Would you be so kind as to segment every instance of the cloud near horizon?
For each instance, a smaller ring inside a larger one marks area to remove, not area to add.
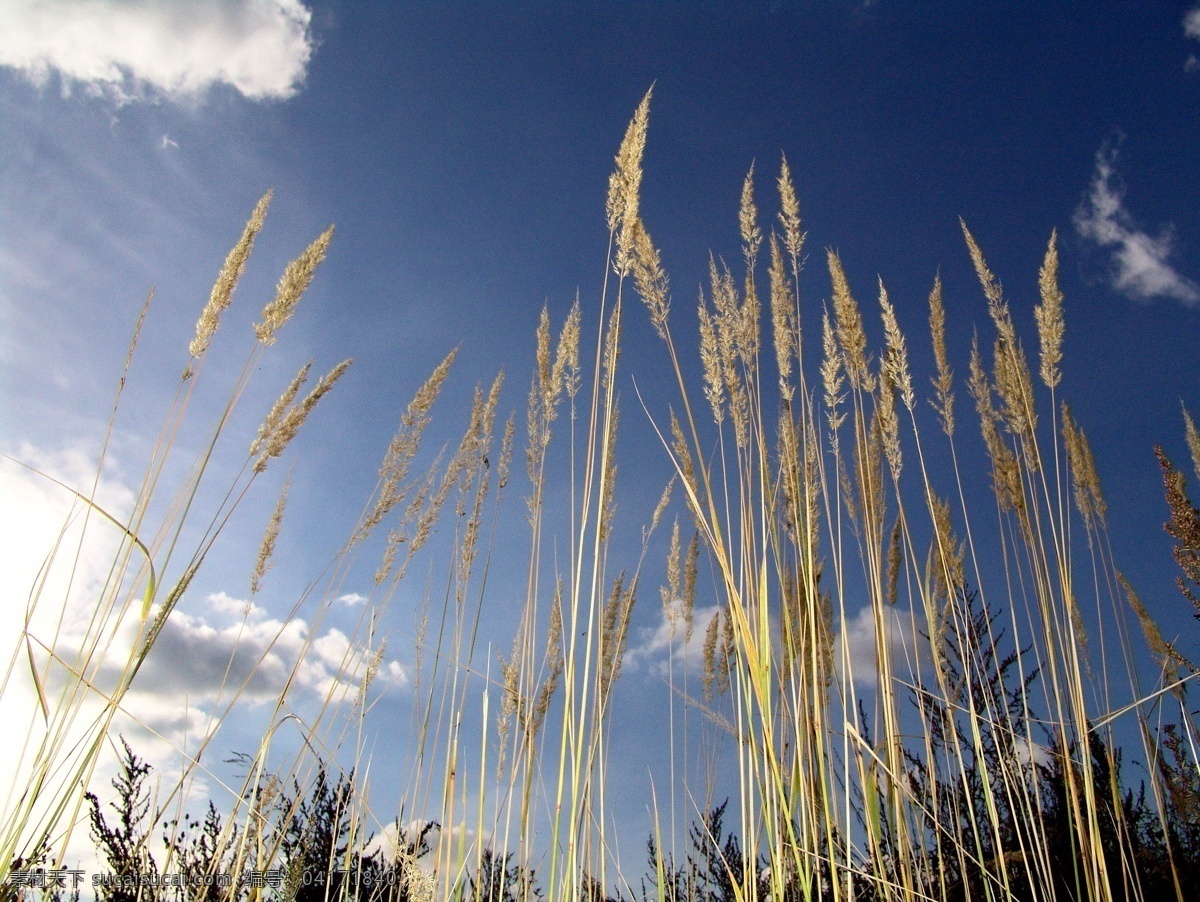
[[[1177,300],[1189,307],[1200,303],[1200,287],[1174,269],[1169,260],[1173,247],[1173,235],[1169,226],[1156,237],[1137,228],[1124,203],[1124,191],[1116,171],[1117,149],[1107,144],[1096,153],[1096,167],[1088,194],[1075,212],[1073,224],[1081,237],[1111,251],[1113,267],[1112,284],[1115,289],[1130,298],[1145,302],[1161,297]]]
[[[5,26],[0,32],[0,65],[15,69],[37,84],[45,84],[53,71],[61,77],[64,94],[77,84],[88,91],[124,103],[147,96],[177,101],[198,97],[214,85],[225,84],[253,101],[291,98],[302,83],[314,48],[310,31],[311,13],[301,0],[11,0],[5,12]]]

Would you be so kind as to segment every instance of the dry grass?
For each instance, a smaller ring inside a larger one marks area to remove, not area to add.
[[[418,623],[413,758],[400,776],[403,809],[443,824],[428,858],[408,867],[407,898],[596,899],[596,892],[671,900],[1139,899],[1194,891],[1200,851],[1192,665],[1173,647],[1116,563],[1096,463],[1082,428],[1061,397],[1065,313],[1053,234],[1037,279],[1040,301],[1029,318],[1039,340],[1038,385],[1023,348],[1021,324],[965,222],[961,228],[994,328],[990,361],[974,339],[966,381],[987,458],[959,464],[953,357],[940,276],[929,294],[931,422],[904,330],[883,282],[878,284],[879,348],[837,253],[828,251],[829,304],[804,314],[800,288],[805,237],[786,159],[776,180],[779,210],[764,234],[752,168],[744,180],[738,213],[744,273],[711,256],[693,340],[677,344],[669,278],[640,213],[639,194],[650,115],[647,93],[621,142],[605,205],[610,236],[604,287],[588,312],[577,301],[554,339],[548,310],[537,326],[525,431],[527,578],[511,650],[484,661],[477,641],[489,605],[509,602],[487,586],[496,539],[512,539],[502,501],[514,448],[514,419],[499,427],[502,379],[477,388],[462,438],[427,465],[419,452],[455,355],[452,351],[413,398],[382,461],[375,490],[314,595],[311,637],[373,533],[386,529],[373,589],[342,670],[359,682],[348,700],[331,690],[315,717],[301,722],[282,695],[228,813],[219,859],[241,870],[290,859],[281,839],[308,785],[330,749],[355,748],[356,789],[346,804],[347,848],[363,845],[372,824],[363,754],[369,688],[384,658],[377,623],[441,521],[442,606],[433,588]],[[6,801],[0,864],[60,853],[81,817],[83,792],[139,669],[236,506],[350,364],[339,364],[302,397],[307,363],[267,414],[239,474],[213,513],[193,509],[214,448],[255,366],[309,284],[333,233],[327,230],[285,271],[209,445],[177,491],[160,482],[207,350],[263,223],[268,197],[260,203],[221,271],[190,348],[188,365],[130,519],[117,519],[77,493],[95,529],[116,525],[122,542],[83,648],[70,660],[48,637],[27,628],[12,659],[26,664],[36,690],[27,750],[28,788]],[[670,729],[669,770],[652,778],[655,855],[639,885],[638,840],[614,835],[609,783],[630,776],[612,760],[613,717],[638,597],[651,552],[662,548],[661,618],[671,634],[663,708]],[[642,300],[676,386],[670,408],[648,412],[673,477],[650,516],[636,557],[618,564],[618,436],[621,350],[632,291]],[[1160,454],[1181,593],[1200,610],[1200,521],[1181,472]],[[117,686],[99,690],[92,677],[132,611],[143,621]],[[1142,803],[1121,783],[1117,728],[1137,736],[1149,761]],[[285,488],[266,529],[250,585],[253,598],[269,568],[284,511]],[[731,795],[739,843],[720,845],[706,816],[718,796]],[[678,820],[696,820],[691,841],[711,862],[706,873],[680,865]],[[820,315],[817,382],[809,383],[801,321]],[[698,675],[678,653],[693,644],[696,611],[710,609]],[[153,814],[160,821],[200,768],[198,750]],[[1145,686],[1132,619],[1162,670],[1158,686]],[[697,747],[729,756],[732,778],[696,765]],[[1186,409],[1183,435],[1200,479],[1200,438]],[[184,520],[210,518],[197,546],[183,551]],[[152,495],[172,494],[165,523],[145,522]],[[233,712],[245,687],[231,686],[213,715],[214,726]],[[853,652],[848,637],[856,623],[869,623],[871,653]],[[51,663],[71,676],[56,698],[43,677]],[[273,751],[284,725],[303,738],[286,756]],[[676,516],[663,546],[655,528],[681,505],[690,541]],[[30,610],[58,602],[34,590]],[[995,503],[979,502],[986,472]],[[550,487],[550,474],[566,471],[570,484]],[[931,469],[933,442],[949,465]],[[76,723],[98,698],[101,716]]]

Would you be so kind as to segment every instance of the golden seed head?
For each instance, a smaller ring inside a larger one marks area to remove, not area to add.
[[[1168,644],[1163,638],[1157,624],[1146,608],[1136,591],[1123,574],[1118,573],[1118,578],[1125,592],[1127,600],[1137,616],[1148,644],[1152,652],[1164,663],[1171,657]]]
[[[954,430],[953,403],[953,374],[949,364],[946,346],[945,319],[942,285],[939,274],[935,278],[934,285],[929,298],[930,313],[929,318],[937,375],[933,380],[936,396],[931,402],[938,413],[943,430],[948,437],[952,437]]]
[[[619,403],[614,399],[611,409],[611,416],[606,425],[602,472],[602,486],[600,512],[600,521],[598,525],[599,536],[602,543],[607,540],[611,533],[612,524],[616,511],[615,493],[618,468],[615,449],[619,417]]]
[[[784,266],[783,257],[777,237],[773,232],[769,241],[771,261],[769,272],[771,309],[774,347],[779,375],[781,392],[786,400],[790,401],[793,395],[793,387],[789,384],[793,357],[797,354],[799,339],[791,288]]]
[[[1186,440],[1198,480],[1200,480],[1200,434],[1188,410],[1184,407],[1183,412]]]
[[[1056,243],[1057,234],[1055,229],[1051,235],[1039,276],[1041,303],[1034,308],[1041,348],[1041,376],[1044,383],[1053,389],[1061,382],[1061,374],[1059,367],[1062,357],[1062,347],[1064,332],[1063,295],[1058,286],[1058,257]]]
[[[264,471],[269,460],[280,455],[302,426],[311,411],[325,394],[328,393],[352,363],[352,358],[341,362],[320,379],[306,398],[298,404],[293,404],[282,416],[277,427],[266,439],[265,446],[253,466],[253,471],[258,474]]]
[[[262,311],[262,320],[253,327],[259,341],[264,345],[271,345],[275,339],[275,332],[290,319],[298,302],[310,284],[317,267],[323,260],[335,228],[331,226],[303,251],[300,256],[288,264],[278,284],[275,297]]]
[[[873,391],[873,382],[870,375],[866,351],[867,342],[859,306],[850,291],[843,267],[837,254],[831,250],[826,254],[832,282],[834,315],[836,323],[838,341],[842,351],[847,376],[852,390]]]
[[[699,542],[700,538],[698,531],[694,531],[689,544],[684,566],[684,581],[682,598],[685,627],[684,642],[688,644],[691,640],[694,622],[694,609],[698,571]]]
[[[895,605],[898,599],[898,584],[902,561],[902,548],[901,544],[902,532],[902,522],[899,515],[894,524],[889,545],[887,561],[887,577],[885,599],[889,605]]]
[[[718,667],[717,662],[717,647],[720,634],[721,617],[719,609],[713,615],[706,630],[703,646],[702,690],[706,704],[711,704],[716,695]]]
[[[882,317],[885,329],[886,351],[882,367],[899,393],[907,409],[911,412],[914,406],[914,393],[909,368],[906,340],[898,325],[893,306],[890,302],[881,278],[879,282]]]
[[[685,494],[688,499],[689,507],[693,507],[693,515],[699,515],[698,511],[694,510],[694,502],[692,498],[698,488],[697,484],[695,466],[689,447],[681,426],[673,410],[670,411],[670,421],[672,437],[672,451],[675,457],[676,463],[685,485]]]
[[[739,222],[744,254],[748,271],[752,272],[762,240],[762,232],[757,223],[757,209],[753,195],[753,182],[754,168],[753,163],[744,180],[739,207]]]
[[[801,222],[798,203],[793,182],[785,155],[781,162],[781,171],[778,179],[781,207],[778,217],[783,228],[784,243],[793,261],[793,265],[798,268],[801,257],[805,235],[801,230]]]
[[[983,288],[989,307],[989,311],[1004,341],[1012,342],[1016,336],[1007,306],[1004,300],[1001,284],[992,273],[988,267],[979,246],[964,221],[960,217],[960,223],[977,276]]]
[[[680,613],[680,607],[682,578],[680,560],[681,553],[679,524],[676,518],[673,528],[669,546],[667,561],[667,585],[660,588],[664,616],[670,627],[673,635]]]
[[[652,325],[659,336],[666,340],[670,301],[668,290],[668,278],[662,268],[660,256],[643,224],[639,219],[634,232],[633,272],[636,288],[649,312]]]
[[[199,358],[206,351],[218,325],[221,315],[231,302],[233,293],[242,275],[256,236],[262,230],[267,209],[273,194],[269,190],[257,203],[244,229],[242,236],[229,253],[218,275],[209,299],[196,325],[196,335],[189,347],[191,358]]]
[[[277,400],[260,426],[256,437],[249,449],[249,456],[254,457],[261,449],[266,441],[277,429],[285,413],[292,405],[300,389],[306,382],[312,363],[311,359],[300,370],[283,393]]]
[[[257,594],[261,586],[261,582],[271,565],[290,485],[290,476],[286,481],[277,501],[264,533],[257,558],[251,574],[250,587],[251,598]]]
[[[625,276],[629,271],[632,261],[634,230],[639,217],[639,194],[642,175],[642,163],[648,127],[648,115],[652,88],[645,95],[628,126],[616,158],[616,167],[610,178],[606,206],[606,215],[609,231],[616,234],[616,253],[614,268],[618,275]]]
[[[821,368],[821,372],[824,389],[824,399],[829,426],[835,442],[837,430],[845,416],[839,410],[844,397],[843,389],[844,381],[842,366],[842,354],[837,342],[831,318],[827,310],[823,315],[822,332],[824,354]]]
[[[373,510],[356,531],[353,541],[361,540],[376,527],[406,496],[405,482],[411,463],[417,452],[424,431],[430,421],[430,411],[439,394],[457,353],[455,348],[440,363],[413,397],[401,419],[400,427],[390,443],[379,471],[380,486]]]
[[[899,423],[895,406],[896,388],[888,371],[881,371],[878,389],[878,399],[876,414],[882,448],[887,460],[894,480],[899,481],[902,466],[902,457],[899,436]]]
[[[650,525],[644,532],[644,539],[648,539],[649,535],[655,531],[670,501],[676,477],[673,475],[668,481],[653,512]]]
[[[714,317],[707,311],[702,291],[698,311],[700,335],[700,350],[704,382],[704,393],[711,406],[715,423],[720,426],[724,418],[724,383]]]
[[[503,490],[507,485],[513,452],[515,428],[515,414],[511,414],[506,422],[501,445],[501,453],[497,471],[499,489]]]
[[[1094,518],[1103,524],[1106,515],[1107,505],[1102,493],[1093,455],[1085,434],[1074,421],[1068,406],[1065,402],[1061,405],[1062,433],[1068,456],[1068,463],[1072,477],[1077,508],[1085,523],[1090,526]]]

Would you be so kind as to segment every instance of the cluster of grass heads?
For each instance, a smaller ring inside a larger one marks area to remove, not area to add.
[[[177,811],[204,749],[189,751],[178,786],[151,805],[140,795],[146,769],[126,747],[116,829],[86,787],[140,666],[239,501],[346,367],[342,363],[301,399],[306,366],[267,416],[238,476],[213,514],[192,507],[235,402],[326,251],[327,232],[286,271],[220,422],[158,525],[145,521],[214,330],[264,218],[263,201],[222,271],[132,514],[117,518],[79,492],[84,517],[120,534],[120,550],[83,644],[71,652],[27,627],[2,689],[16,692],[21,665],[36,689],[28,759],[33,777],[6,800],[0,861],[7,870],[57,858],[80,823],[121,867],[237,874],[273,866],[290,875],[278,892],[296,896],[301,872],[388,873],[386,898],[723,900],[1180,899],[1200,893],[1200,776],[1189,688],[1198,670],[1160,631],[1119,567],[1107,535],[1105,502],[1087,439],[1060,395],[1064,317],[1053,235],[1038,278],[1036,369],[998,281],[965,224],[962,230],[995,327],[990,357],[975,342],[965,383],[987,458],[958,460],[961,380],[951,370],[940,281],[928,296],[934,367],[929,414],[909,365],[908,344],[882,282],[877,286],[884,345],[875,352],[838,254],[829,252],[830,307],[805,311],[798,290],[805,238],[786,160],[777,179],[779,213],[765,235],[750,171],[739,211],[744,266],[739,274],[715,259],[699,307],[698,361],[675,339],[668,280],[638,208],[650,102],[647,94],[621,143],[605,204],[610,236],[604,286],[592,314],[575,304],[555,340],[547,312],[540,321],[526,419],[528,562],[523,608],[511,648],[495,662],[478,648],[494,542],[508,532],[501,506],[517,442],[515,419],[498,424],[502,379],[477,389],[461,441],[427,467],[418,451],[455,355],[446,358],[412,400],[383,459],[375,492],[323,579],[306,596],[317,622],[367,549],[381,554],[363,620],[343,669],[349,696],[330,695],[314,718],[297,717],[284,695],[225,812],[190,821]],[[717,609],[704,628],[700,699],[671,653],[663,706],[671,725],[670,774],[656,777],[649,863],[621,860],[608,806],[614,696],[653,534],[673,504],[693,527],[690,543],[676,521],[666,541],[662,615],[678,645],[692,643],[697,595],[710,590]],[[374,626],[440,522],[445,566],[442,610],[421,615],[411,758],[395,776],[414,824],[397,823],[380,846],[364,779],[327,777],[333,750],[351,748],[360,775],[369,684],[383,657]],[[673,471],[632,560],[615,560],[619,358],[625,318],[645,308],[677,387],[676,401],[650,421]],[[1185,477],[1159,449],[1182,595],[1200,611],[1200,514],[1188,498]],[[676,708],[702,709],[710,743],[725,745],[737,763],[732,783],[693,782]],[[138,627],[117,685],[96,685],[97,662],[131,621]],[[1119,736],[1138,737],[1145,767],[1138,793],[1122,779]],[[874,655],[852,656],[846,630],[865,604],[873,624]],[[371,880],[323,881],[320,898],[364,897]],[[285,761],[271,751],[274,733],[285,724],[304,739]],[[258,587],[284,510],[281,498],[252,581]],[[243,883],[233,890],[193,889],[188,898],[261,896]],[[195,550],[180,552],[185,520],[205,520]],[[672,839],[680,811],[693,821],[682,860]],[[1200,479],[1200,436],[1185,414],[1186,441]],[[151,824],[167,822],[164,848],[150,861]],[[974,485],[988,479],[995,501],[978,511]],[[1159,669],[1156,686],[1138,664],[1147,645]],[[597,332],[589,363],[584,334],[589,319]],[[34,587],[27,624],[47,599]],[[232,685],[214,725],[238,703]]]

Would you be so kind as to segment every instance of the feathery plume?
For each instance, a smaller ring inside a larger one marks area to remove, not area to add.
[[[1157,624],[1146,608],[1140,597],[1123,573],[1118,572],[1117,577],[1125,593],[1127,601],[1136,614],[1151,652],[1155,655],[1164,667],[1170,661],[1174,666],[1170,669],[1176,669],[1180,664],[1189,665],[1163,637]]]
[[[1184,407],[1183,412],[1186,440],[1198,480],[1200,480],[1200,434],[1188,410]]]
[[[972,342],[968,387],[975,400],[983,438],[993,465],[993,487],[1001,508],[1024,511],[1024,497],[1017,460],[1000,435],[997,426],[999,415],[995,409],[993,401],[992,388],[983,366],[976,334]]]
[[[260,426],[256,437],[249,448],[249,456],[253,457],[258,454],[266,441],[277,429],[285,413],[292,405],[300,389],[306,382],[312,363],[311,359],[300,370],[285,390],[277,400]]]
[[[690,540],[684,564],[684,576],[682,600],[682,614],[685,626],[684,637],[685,644],[691,641],[694,623],[694,610],[698,569],[699,541],[699,531],[694,531]]]
[[[930,401],[938,413],[943,430],[948,437],[953,437],[954,428],[953,405],[953,374],[948,362],[946,342],[945,311],[943,301],[942,281],[937,274],[929,299],[930,312],[929,318],[937,375],[933,380],[936,398]]]
[[[1173,555],[1183,574],[1175,580],[1179,590],[1196,610],[1195,617],[1200,620],[1200,595],[1197,591],[1200,586],[1200,510],[1193,505],[1187,493],[1186,478],[1182,472],[1175,469],[1161,447],[1156,445],[1154,449],[1162,471],[1165,496],[1171,515],[1164,527],[1166,531],[1176,542]]]
[[[259,341],[266,347],[275,342],[275,332],[290,319],[298,302],[310,284],[317,267],[323,260],[335,228],[330,226],[302,252],[300,256],[289,263],[279,281],[274,299],[263,308],[261,322],[254,325],[254,331]]]
[[[894,308],[889,299],[881,278],[879,284],[882,318],[885,329],[886,349],[882,369],[886,371],[908,410],[912,412],[914,405],[914,393],[909,368],[906,340],[897,323]]]
[[[707,626],[703,646],[702,692],[705,703],[711,705],[716,695],[715,689],[717,684],[717,646],[720,635],[721,619],[721,613],[719,609],[714,613]]]
[[[283,416],[278,426],[266,440],[265,447],[252,467],[255,474],[264,472],[269,460],[279,456],[297,433],[312,410],[320,400],[336,383],[352,363],[352,359],[345,359],[319,380],[307,397],[301,402],[292,406]]]
[[[870,392],[874,387],[869,370],[866,350],[867,342],[859,306],[851,293],[839,256],[831,249],[826,254],[832,282],[834,315],[836,323],[838,340],[843,354],[846,373],[852,389]]]
[[[784,243],[795,267],[799,269],[805,235],[801,228],[801,222],[798,203],[790,170],[785,156],[783,155],[778,183],[781,207],[778,217],[783,229]]]
[[[739,220],[740,230],[743,246],[743,252],[748,272],[752,273],[762,239],[762,233],[757,221],[757,207],[754,201],[753,188],[754,165],[752,164],[743,182],[739,211]]]
[[[605,707],[613,686],[620,675],[627,644],[628,632],[632,609],[636,599],[637,575],[630,580],[628,586],[624,586],[625,574],[621,573],[615,580],[612,591],[602,613],[600,658],[598,674],[599,682],[598,704],[602,711]]]
[[[844,379],[842,366],[843,358],[836,339],[830,315],[827,310],[823,315],[822,332],[824,354],[821,369],[824,392],[824,400],[833,448],[837,448],[837,431],[844,419],[845,414],[838,411],[845,396],[843,392]]]
[[[290,476],[285,482],[263,535],[256,561],[252,571],[250,583],[250,593],[252,598],[257,594],[261,586],[261,582],[266,573],[270,569],[290,486]]]
[[[902,533],[902,521],[898,515],[891,534],[888,550],[887,561],[887,569],[885,601],[890,605],[896,605],[898,598],[898,584],[901,567],[903,562],[901,541]]]
[[[456,356],[458,349],[453,349],[439,364],[413,397],[401,418],[400,427],[390,442],[379,470],[380,486],[374,507],[354,535],[352,543],[362,539],[374,529],[407,495],[406,478],[419,446],[423,433],[430,421],[430,411],[439,394]]]
[[[1010,344],[1015,343],[1015,331],[1007,304],[1004,299],[1001,284],[988,267],[978,244],[969,230],[964,220],[960,219],[960,223],[977,276],[982,285],[989,308],[989,312],[1003,340]]]
[[[208,301],[196,325],[196,335],[188,348],[192,358],[201,357],[207,349],[218,325],[221,315],[231,302],[232,295],[243,272],[255,239],[263,226],[267,209],[273,194],[269,190],[257,203],[244,229],[242,236],[229,253],[219,273]]]
[[[1057,231],[1053,230],[1051,235],[1039,275],[1039,284],[1041,303],[1034,308],[1041,348],[1041,376],[1044,383],[1052,390],[1061,382],[1060,364],[1062,357],[1062,345],[1064,333],[1063,295],[1058,286],[1058,274]]]
[[[668,278],[662,268],[660,256],[642,222],[638,220],[634,230],[633,273],[637,290],[650,313],[651,324],[660,338],[666,339],[670,301],[668,291]]]
[[[713,413],[714,421],[718,426],[722,424],[724,417],[724,379],[721,364],[720,352],[718,347],[715,317],[708,312],[705,302],[702,290],[698,310],[700,337],[700,350],[703,373],[705,398],[709,401]]]
[[[649,527],[643,527],[643,541],[648,540],[649,536],[655,531],[660,521],[662,515],[665,511],[670,501],[676,477],[673,475],[668,481],[653,512]]]
[[[674,524],[670,541],[667,559],[667,585],[660,587],[664,618],[671,628],[672,635],[674,635],[680,614],[680,608],[682,577],[680,558],[681,553],[679,524],[677,518]]]
[[[1075,422],[1068,405],[1064,401],[1061,406],[1062,434],[1068,457],[1068,464],[1072,476],[1076,506],[1086,525],[1090,526],[1094,519],[1103,525],[1107,507],[1102,493],[1093,455],[1085,434]]]
[[[643,98],[629,124],[615,159],[616,167],[610,178],[606,204],[606,217],[609,230],[616,235],[616,254],[613,267],[619,276],[628,274],[632,259],[634,230],[639,218],[639,194],[642,175],[642,161],[647,137],[649,104],[653,87]]]
[[[790,379],[793,356],[797,353],[799,339],[791,288],[784,266],[782,252],[776,235],[772,233],[769,244],[771,257],[769,273],[770,295],[774,347],[779,375],[780,391],[786,401],[791,401],[794,391]]]
[[[698,487],[695,466],[689,446],[674,410],[670,410],[670,422],[672,437],[672,451],[675,457],[679,471],[683,480],[689,507],[692,511],[694,517],[701,517],[701,512],[695,509],[692,495],[698,491]]]

